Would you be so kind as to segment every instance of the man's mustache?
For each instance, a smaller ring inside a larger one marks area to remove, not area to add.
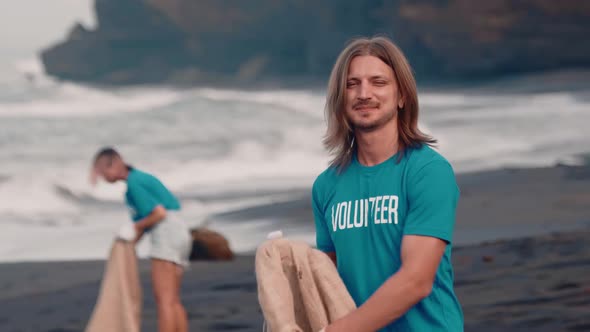
[[[377,108],[379,107],[379,103],[375,101],[367,101],[361,100],[354,103],[352,108],[356,110],[356,109],[363,108]]]

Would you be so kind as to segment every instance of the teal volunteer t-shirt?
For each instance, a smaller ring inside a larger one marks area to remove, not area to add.
[[[453,271],[451,263],[451,243],[459,192],[452,167],[447,160],[431,148],[425,145],[419,148],[406,149],[401,161],[397,164],[398,154],[383,163],[369,167],[360,164],[355,156],[349,166],[339,175],[334,168],[329,168],[318,176],[313,186],[312,201],[316,227],[317,248],[325,252],[337,252],[337,270],[358,307],[362,304],[390,277],[401,267],[401,243],[403,235],[419,235],[439,238],[448,243],[436,275],[431,294],[413,307],[404,315],[380,331],[463,331],[463,316],[461,307],[453,291]],[[392,303],[397,299],[391,298]]]
[[[129,209],[132,221],[136,222],[144,218],[150,214],[156,206],[161,205],[167,210],[180,210],[180,204],[176,197],[155,177],[152,175],[133,168],[128,175],[127,182],[126,203]]]

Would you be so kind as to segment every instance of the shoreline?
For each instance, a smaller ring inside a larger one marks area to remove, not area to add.
[[[461,193],[458,205],[453,241],[454,247],[482,243],[492,241],[543,235],[555,232],[566,232],[587,229],[590,225],[590,166],[586,165],[570,166],[559,165],[551,167],[527,168],[507,168],[489,171],[458,173],[457,178]],[[314,240],[314,227],[312,219],[310,190],[296,188],[285,188],[274,192],[258,192],[253,190],[245,193],[229,193],[228,195],[248,195],[253,198],[274,195],[278,197],[291,197],[253,206],[224,211],[210,216],[204,220],[206,226],[225,235],[235,253],[243,255],[252,254],[258,243],[263,242],[269,232],[281,229],[286,236],[313,244]],[[51,256],[56,258],[46,259],[39,253],[31,254],[31,259],[4,259],[1,263],[34,262],[70,262],[106,259],[109,245],[105,243],[103,256],[81,257]],[[145,246],[140,244],[140,256],[143,257]],[[189,204],[192,198],[184,197]],[[104,241],[111,241],[105,237]]]
[[[464,173],[458,173],[456,177],[461,193],[457,209],[456,222],[453,239],[454,244],[458,246],[481,243],[498,240],[543,235],[555,232],[566,232],[590,228],[590,165],[559,165],[551,167],[525,168],[505,168],[496,170]],[[257,236],[252,242],[261,243],[269,232],[282,229],[285,236],[309,241],[309,234],[313,234],[313,228],[310,191],[295,190],[296,198],[286,201],[276,202],[224,212],[213,216],[214,221],[210,225],[214,230],[217,226],[223,234],[224,227],[250,221],[268,221],[268,223],[260,226],[252,236]],[[229,238],[230,242],[239,243],[240,237]],[[252,249],[243,253],[253,253]]]

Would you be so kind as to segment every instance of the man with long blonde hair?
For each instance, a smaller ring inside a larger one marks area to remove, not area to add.
[[[453,271],[451,263],[451,241],[459,192],[452,167],[449,162],[431,147],[436,141],[418,129],[418,103],[416,83],[407,60],[397,46],[384,36],[370,39],[362,38],[352,41],[340,54],[333,68],[328,86],[326,105],[327,131],[324,144],[334,157],[328,169],[318,176],[313,186],[312,199],[316,228],[317,247],[328,254],[336,263],[339,273],[358,308],[325,328],[326,332],[369,331],[463,331],[463,316],[461,307],[453,291]]]

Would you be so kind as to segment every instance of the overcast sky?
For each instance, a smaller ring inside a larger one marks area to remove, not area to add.
[[[0,56],[7,60],[35,54],[39,49],[49,45],[56,41],[64,38],[67,31],[76,21],[81,22],[89,27],[94,26],[95,22],[93,7],[94,0],[0,0]]]

